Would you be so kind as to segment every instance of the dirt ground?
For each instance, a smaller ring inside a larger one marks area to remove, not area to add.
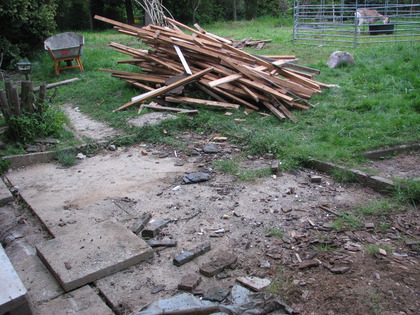
[[[177,240],[177,247],[156,247],[153,259],[96,281],[91,285],[117,314],[126,314],[140,310],[147,303],[179,294],[177,287],[183,275],[197,273],[202,264],[226,251],[236,255],[239,259],[234,266],[211,278],[204,277],[195,292],[200,297],[213,287],[233,288],[239,276],[255,276],[271,280],[269,291],[279,294],[297,314],[417,314],[420,308],[419,259],[419,210],[414,208],[395,213],[392,217],[375,217],[359,226],[341,231],[332,228],[339,218],[334,213],[352,214],[358,207],[387,197],[357,184],[339,184],[327,175],[303,168],[287,172],[279,172],[268,178],[257,179],[253,182],[242,182],[214,168],[213,161],[234,158],[242,149],[227,143],[215,144],[219,152],[206,154],[204,147],[211,142],[207,136],[185,133],[182,139],[190,144],[188,152],[177,152],[171,147],[141,144],[113,151],[105,150],[66,169],[54,163],[33,166],[9,172],[6,176],[16,197],[15,202],[0,208],[0,240],[28,290],[37,310],[43,303],[63,293],[48,272],[40,267],[35,271],[23,263],[35,255],[34,246],[45,240],[83,226],[106,220],[117,221],[130,228],[145,213],[151,213],[154,218],[165,218],[172,221],[154,238]],[[366,166],[389,178],[403,173],[409,177],[418,177],[419,152],[412,152],[387,160],[375,161]],[[175,267],[171,260],[184,250],[192,249],[209,241],[212,249],[207,253],[180,267]],[[242,162],[245,168],[270,167],[272,160],[268,157],[249,157]],[[183,184],[183,176],[193,172],[205,172],[211,175],[211,180],[193,184]],[[43,222],[20,200],[19,195],[24,197],[33,208],[42,209],[38,214]],[[312,175],[320,175],[321,182],[311,182]]]

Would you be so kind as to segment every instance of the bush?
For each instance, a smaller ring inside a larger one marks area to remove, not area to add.
[[[9,140],[24,144],[28,144],[32,142],[37,138],[54,137],[58,138],[63,130],[63,126],[66,121],[66,116],[58,108],[44,105],[43,110],[39,113],[32,113],[24,112],[19,116],[15,116],[10,118],[6,135]]]
[[[0,3],[0,28],[2,32],[0,35],[0,49],[4,54],[4,66],[12,66],[14,62],[24,57],[28,58],[32,57],[35,52],[43,47],[43,41],[53,33],[56,27],[54,19],[56,12],[56,7],[55,0],[2,0]]]

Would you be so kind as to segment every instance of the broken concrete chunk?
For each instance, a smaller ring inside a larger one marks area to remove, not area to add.
[[[178,284],[178,288],[179,290],[190,291],[194,290],[200,283],[202,280],[202,278],[197,274],[189,274],[184,276],[183,276],[181,280],[181,283]]]
[[[140,218],[135,219],[135,221],[131,228],[132,232],[138,235],[145,227],[150,221],[152,217],[152,214],[148,213],[144,213]]]
[[[152,238],[156,236],[161,230],[163,228],[170,222],[170,220],[161,218],[159,219],[153,220],[149,222],[142,232],[142,237]]]
[[[180,254],[176,257],[173,260],[173,264],[177,266],[180,266],[209,251],[210,251],[211,247],[210,243],[206,243],[200,245],[193,250],[191,251],[187,251]]]
[[[204,293],[203,299],[206,300],[221,302],[229,295],[230,291],[231,290],[221,287],[212,287]]]
[[[207,173],[201,172],[197,172],[195,173],[191,173],[187,175],[183,178],[184,183],[187,184],[196,183],[210,180],[211,179],[211,175]]]
[[[271,172],[273,173],[277,173],[279,170],[280,161],[278,160],[274,160],[273,162],[272,160],[271,167]]]
[[[312,260],[307,260],[300,262],[298,268],[301,270],[305,269],[319,266],[319,262],[318,260],[310,259]]]
[[[237,278],[237,281],[244,285],[246,287],[254,291],[260,291],[267,287],[271,284],[271,280],[252,276],[248,276],[250,277],[241,277]]]
[[[202,265],[200,269],[200,273],[208,277],[211,277],[223,271],[223,270],[232,266],[237,262],[237,256],[229,252],[221,251],[220,253],[209,262]]]

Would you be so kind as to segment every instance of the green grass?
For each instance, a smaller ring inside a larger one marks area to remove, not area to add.
[[[275,227],[271,227],[267,229],[266,233],[271,234],[269,235],[274,236],[279,238],[283,238],[284,234],[284,230],[280,228]]]
[[[226,174],[230,174],[236,176],[237,179],[241,181],[254,181],[258,178],[267,177],[271,174],[271,170],[268,168],[250,169],[242,167],[239,162],[232,160],[227,159],[223,160],[213,161],[214,166],[221,171]]]
[[[379,44],[347,50],[355,56],[355,66],[330,69],[326,65],[329,55],[336,49],[292,44],[292,27],[279,27],[279,18],[260,18],[253,21],[224,22],[201,26],[209,32],[236,39],[251,37],[255,39],[273,39],[260,51],[246,49],[249,53],[266,54],[292,54],[298,56],[300,64],[320,69],[321,73],[316,79],[324,83],[339,84],[339,88],[328,89],[312,98],[311,103],[318,105],[306,111],[292,110],[293,114],[300,120],[297,124],[290,121],[281,122],[274,117],[266,117],[253,113],[245,115],[241,109],[228,118],[221,110],[200,109],[200,113],[193,118],[185,117],[164,123],[163,127],[148,127],[144,129],[130,126],[126,120],[137,115],[137,107],[113,113],[114,109],[128,102],[130,98],[143,92],[98,69],[103,68],[131,71],[140,71],[134,66],[117,64],[118,60],[130,59],[130,57],[116,52],[108,46],[108,42],[113,41],[139,48],[146,48],[133,37],[123,35],[111,30],[104,32],[84,32],[86,44],[82,59],[86,72],[81,72],[77,69],[64,70],[57,78],[53,72],[53,62],[45,52],[40,53],[38,60],[32,60],[34,68],[31,78],[36,81],[36,85],[77,77],[79,81],[59,88],[56,100],[58,104],[71,103],[93,118],[104,121],[140,141],[183,146],[176,138],[182,132],[202,132],[209,135],[219,133],[241,147],[244,154],[259,155],[272,153],[282,161],[282,167],[289,169],[297,167],[314,158],[350,166],[360,165],[365,161],[360,152],[403,143],[419,141],[420,127],[420,43]],[[261,171],[249,174],[243,173],[245,179],[249,176],[259,176]],[[234,118],[247,119],[238,123]],[[168,130],[167,134],[162,134],[161,128]]]

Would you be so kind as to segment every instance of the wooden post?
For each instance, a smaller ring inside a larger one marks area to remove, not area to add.
[[[33,89],[34,85],[32,81],[23,81],[21,84],[21,99],[22,109],[27,111],[29,112],[33,112],[33,100],[34,102]]]
[[[19,95],[18,90],[17,88],[13,87],[13,83],[11,81],[7,81],[5,85],[6,85],[6,91],[7,97],[9,101],[9,106],[10,104],[13,109],[13,112],[15,116],[19,116],[21,112],[20,107]]]
[[[47,86],[48,85],[44,84],[40,86],[39,91],[39,92],[36,103],[36,111],[41,114],[42,114],[43,105],[45,104],[46,98],[46,94]]]
[[[5,90],[1,90],[0,93],[0,107],[5,118],[5,119],[7,123],[12,115],[12,114]]]

